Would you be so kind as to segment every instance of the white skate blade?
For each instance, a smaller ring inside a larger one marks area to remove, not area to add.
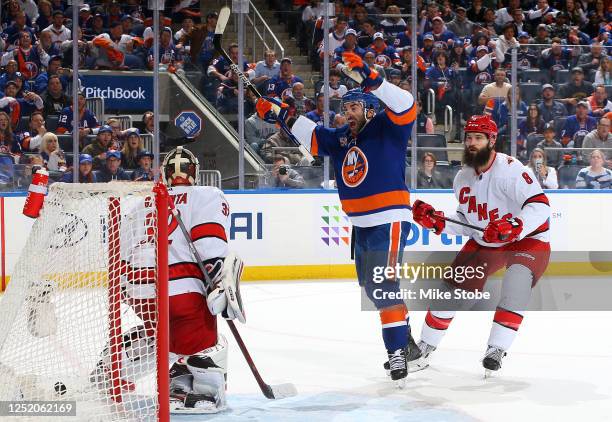
[[[298,393],[296,388],[294,384],[288,383],[284,383],[286,384],[270,385],[272,391],[275,399],[279,399],[291,397],[296,396]]]
[[[487,379],[495,378],[496,374],[497,376],[501,370],[501,368],[498,370],[485,369],[484,376],[485,381]]]
[[[225,410],[225,408],[215,408],[217,407],[209,408],[196,408],[176,407],[178,408],[171,409],[170,413],[175,415],[184,414],[213,414],[218,413]]]
[[[198,402],[198,404],[203,403],[194,407],[185,407],[182,402],[174,402],[170,401],[170,414],[213,414],[218,413],[225,410],[226,406],[217,407],[214,403],[210,402],[202,403],[204,402]]]
[[[401,390],[403,390],[406,386],[406,381],[407,377],[397,380],[395,380],[396,387]]]
[[[429,367],[429,364],[427,360],[424,360],[420,358],[418,360],[410,362],[410,363],[408,367],[408,372],[411,373],[418,372],[423,370]]]

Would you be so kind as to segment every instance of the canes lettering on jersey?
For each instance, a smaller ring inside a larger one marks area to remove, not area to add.
[[[488,205],[486,202],[481,204],[477,202],[476,196],[469,195],[470,191],[471,191],[470,187],[464,187],[460,189],[459,196],[459,204],[468,204],[468,213],[477,213],[479,221],[485,220],[494,221],[500,219],[498,207],[491,210],[488,210]],[[510,217],[512,216],[509,213],[501,217],[503,218]]]

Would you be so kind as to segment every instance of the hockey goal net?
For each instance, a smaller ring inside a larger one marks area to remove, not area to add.
[[[167,242],[167,191],[150,183],[111,182],[106,184],[55,184],[50,187],[41,215],[35,222],[0,305],[0,401],[54,401],[75,403],[76,416],[63,419],[95,421],[124,420],[131,421],[166,420],[168,400]]]

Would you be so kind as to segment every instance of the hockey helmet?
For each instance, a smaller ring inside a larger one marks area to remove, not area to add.
[[[193,153],[181,146],[178,146],[167,154],[163,161],[161,175],[163,183],[168,186],[187,185],[196,185],[199,175],[200,168],[198,160]]]
[[[490,140],[496,140],[498,132],[497,124],[492,120],[490,116],[486,115],[474,115],[470,117],[465,126],[464,133],[485,133]]]
[[[356,88],[350,90],[342,96],[342,107],[345,103],[352,102],[361,102],[364,107],[364,111],[368,109],[372,109],[375,111],[377,111],[379,107],[379,101],[377,97],[373,94],[364,92],[361,88]]]

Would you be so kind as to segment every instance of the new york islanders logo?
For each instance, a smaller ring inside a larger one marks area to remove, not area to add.
[[[38,75],[39,71],[38,66],[33,62],[25,62],[23,67],[21,71],[24,77],[29,80],[30,79],[34,78]]]
[[[375,63],[385,68],[391,66],[392,62],[390,57],[384,54],[381,54],[375,57]]]
[[[342,178],[345,185],[349,187],[356,187],[360,185],[368,174],[368,163],[367,158],[361,149],[353,145],[348,151],[345,156],[342,166]]]
[[[479,72],[475,77],[475,83],[478,84],[486,84],[490,82],[491,82],[492,79],[490,74],[487,72]]]

